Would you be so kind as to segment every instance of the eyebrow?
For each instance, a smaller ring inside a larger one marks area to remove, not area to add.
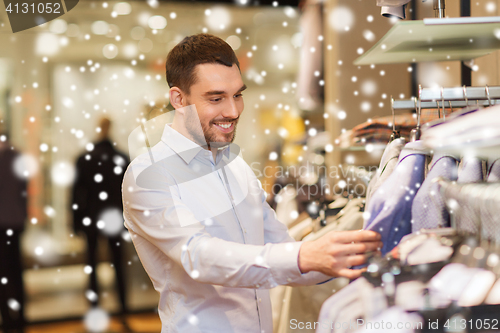
[[[204,96],[221,95],[226,94],[226,92],[225,91],[213,90],[214,91],[209,91],[203,94]],[[236,92],[238,93],[243,91],[248,88],[247,87],[247,86],[245,84]]]

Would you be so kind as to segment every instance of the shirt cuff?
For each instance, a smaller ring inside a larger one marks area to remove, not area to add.
[[[269,253],[270,255],[269,261],[271,269],[271,273],[275,283],[278,285],[285,285],[290,283],[302,276],[298,264],[298,256],[302,242],[290,242],[286,243],[273,244]]]

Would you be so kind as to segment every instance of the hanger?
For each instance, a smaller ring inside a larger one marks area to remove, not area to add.
[[[491,105],[491,100],[489,92],[489,88],[488,85],[485,85],[485,90],[489,105],[490,107]]]
[[[394,100],[391,94],[391,109],[393,118],[392,127],[393,127],[393,131],[390,137],[390,142],[394,141],[396,139],[400,138],[400,132],[398,131],[396,131],[395,122],[395,111],[393,106],[394,104]]]
[[[444,97],[444,89],[445,88],[441,87],[441,95],[442,105],[443,117],[443,121],[446,121],[445,104]],[[450,104],[451,106],[451,103]]]
[[[418,108],[416,109],[417,115],[417,127],[413,129],[412,130],[410,134],[410,141],[413,142],[419,140],[420,140],[421,134],[420,124],[421,120],[421,101],[422,85],[419,85],[419,87]],[[417,104],[416,99],[415,100],[415,104]]]

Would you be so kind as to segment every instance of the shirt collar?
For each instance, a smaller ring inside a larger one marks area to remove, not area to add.
[[[162,136],[161,140],[166,144],[188,164],[189,164],[200,151],[206,150],[201,146],[197,144],[180,133],[171,127],[171,124],[166,124]],[[230,149],[231,144],[220,150],[220,152],[229,160],[231,150]]]
[[[163,132],[161,140],[166,144],[188,164],[192,161],[192,159],[201,151],[205,149],[180,133],[171,127],[171,124],[166,124]]]

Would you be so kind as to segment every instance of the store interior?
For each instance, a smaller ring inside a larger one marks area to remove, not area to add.
[[[450,28],[440,37],[439,26],[425,37],[425,27],[403,25],[437,16],[433,1],[413,0],[406,5],[406,19],[383,16],[376,0],[358,0],[248,1],[104,1],[80,0],[76,7],[61,17],[24,31],[12,33],[7,12],[0,11],[0,138],[20,152],[23,164],[14,171],[26,181],[27,214],[20,240],[24,302],[14,302],[9,297],[0,297],[0,302],[9,303],[9,311],[18,312],[21,303],[26,321],[24,332],[159,332],[162,327],[157,313],[158,295],[144,270],[125,229],[121,233],[126,281],[127,315],[122,313],[109,246],[105,238],[99,238],[97,270],[99,313],[92,313],[85,235],[74,229],[72,217],[72,188],[76,175],[75,162],[99,136],[101,118],[111,120],[110,137],[116,149],[130,157],[129,136],[133,131],[156,116],[172,110],[165,78],[165,60],[169,51],[186,36],[204,32],[217,35],[231,45],[239,60],[242,77],[248,88],[244,93],[245,109],[240,119],[235,143],[269,195],[267,200],[297,240],[315,239],[328,217],[347,224],[338,230],[362,229],[372,217],[366,215],[370,179],[377,175],[386,146],[392,141],[393,126],[408,142],[419,122],[433,149],[440,149],[433,139],[448,142],[452,153],[460,155],[462,149],[453,146],[453,132],[447,136],[425,133],[425,124],[449,115],[467,105],[492,106],[500,99],[500,0],[446,1],[445,17],[497,18],[491,22],[470,24],[470,45],[463,44]],[[315,332],[312,328],[291,329],[289,319],[316,322],[331,296],[348,285],[348,279],[340,278],[319,286],[301,287],[277,287],[272,292],[274,332]],[[494,140],[498,138],[500,129],[481,139],[493,142],[482,156],[491,161],[500,154]],[[420,40],[402,36],[397,42],[387,33],[399,27],[419,34]],[[461,189],[454,189],[447,183],[442,185],[443,193],[460,193]],[[303,199],[297,193],[304,185],[309,190]],[[384,56],[386,44],[395,56]],[[474,190],[479,198],[486,188]],[[10,281],[2,280],[2,288],[8,288]],[[491,209],[493,202],[478,209]],[[9,194],[2,189],[2,201]],[[498,228],[500,221],[490,216]],[[11,332],[0,325],[0,332]],[[9,235],[9,227],[0,226]]]

